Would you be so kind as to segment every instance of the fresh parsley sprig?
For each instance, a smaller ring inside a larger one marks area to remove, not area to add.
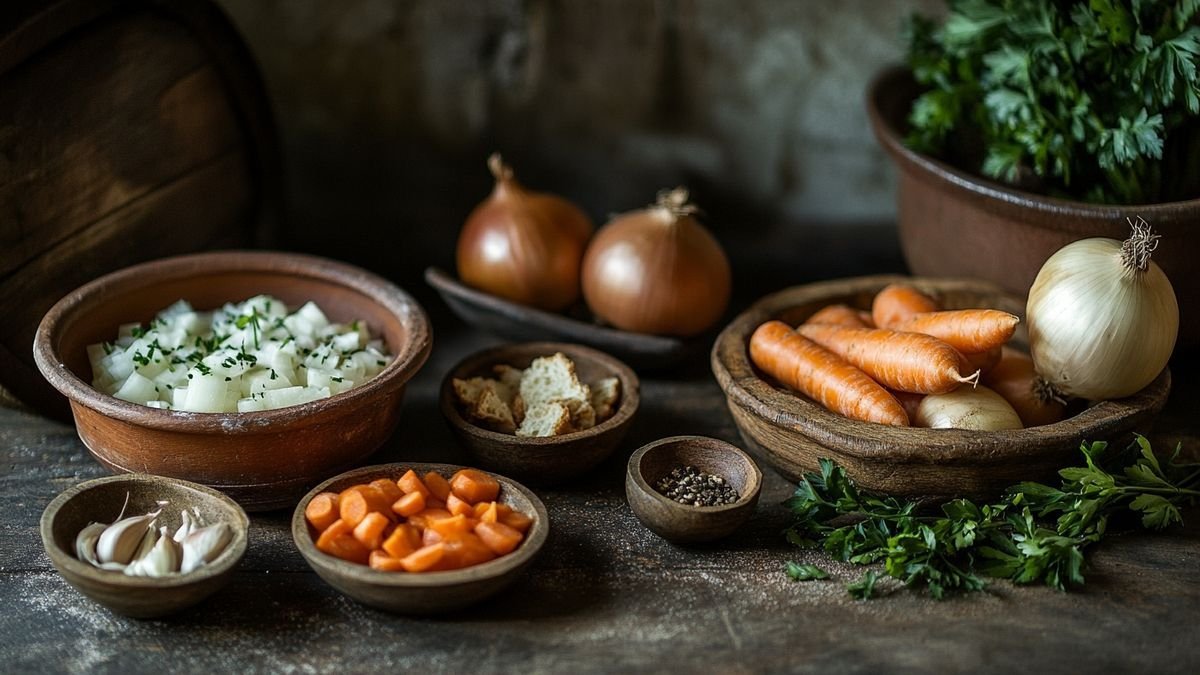
[[[1042,583],[1060,590],[1084,584],[1085,548],[1101,540],[1111,520],[1128,515],[1140,516],[1141,527],[1158,530],[1182,521],[1180,506],[1195,503],[1200,494],[1200,464],[1180,463],[1178,446],[1168,461],[1160,462],[1147,439],[1139,435],[1124,451],[1112,451],[1104,441],[1080,445],[1086,465],[1061,470],[1062,485],[1057,488],[1034,482],[1019,483],[1008,490],[999,503],[979,505],[962,498],[942,504],[939,515],[921,512],[918,503],[861,493],[842,468],[829,459],[820,459],[820,472],[806,474],[787,505],[797,518],[784,533],[789,541],[801,547],[819,546],[837,560],[864,565],[882,563],[886,574],[911,586],[924,587],[936,599],[957,592],[979,591],[986,587],[986,578],[1003,578],[1019,584]],[[872,571],[847,588],[856,597],[873,597],[877,576]],[[788,563],[786,570],[793,579],[817,578],[795,563]]]
[[[1200,149],[1200,3],[1195,0],[1144,0],[1132,3],[1103,0],[948,0],[949,14],[941,25],[916,15],[905,29],[913,75],[926,91],[915,100],[909,116],[908,144],[919,151],[934,154],[990,177],[1030,189],[1097,202],[1132,204],[1193,198],[1200,192],[1200,170],[1193,158]]]

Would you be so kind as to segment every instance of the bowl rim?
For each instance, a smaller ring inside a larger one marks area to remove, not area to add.
[[[530,502],[534,511],[535,519],[527,535],[515,551],[487,562],[457,570],[414,573],[382,571],[333,557],[318,550],[310,533],[304,510],[312,498],[335,484],[346,481],[364,481],[371,477],[399,476],[407,470],[450,472],[473,467],[443,463],[414,461],[369,465],[341,473],[322,482],[302,497],[293,512],[290,528],[294,544],[304,558],[315,571],[329,573],[381,588],[400,589],[445,588],[472,584],[501,577],[524,566],[538,554],[546,542],[550,529],[550,519],[544,504],[538,496],[519,482],[497,473],[480,469],[497,479],[504,490],[514,490]]]
[[[1050,214],[1095,220],[1110,220],[1123,218],[1132,208],[1152,222],[1161,216],[1177,212],[1181,209],[1191,210],[1200,209],[1200,198],[1167,202],[1151,202],[1144,204],[1100,204],[1049,196],[1017,189],[960,169],[928,155],[914,151],[906,145],[894,121],[884,110],[908,88],[917,86],[909,68],[903,65],[894,64],[881,70],[871,79],[866,92],[866,106],[871,126],[878,141],[896,161],[931,179],[950,184],[962,192],[984,197],[1009,206]],[[1040,223],[1043,227],[1067,231],[1069,227],[1054,224],[1067,219],[1052,219]]]
[[[869,292],[895,282],[926,284],[942,289],[992,293],[1017,298],[993,283],[978,280],[919,277],[889,274],[842,278],[785,288],[763,297],[733,319],[719,335],[711,351],[710,366],[730,405],[737,406],[773,426],[800,433],[824,447],[837,447],[839,453],[863,460],[877,460],[881,458],[975,464],[1012,461],[1017,458],[1038,456],[1051,447],[1080,442],[1082,435],[1103,433],[1114,421],[1130,413],[1163,404],[1172,381],[1168,367],[1145,389],[1125,399],[1101,401],[1057,423],[1014,430],[990,431],[896,427],[854,420],[830,411],[800,395],[781,390],[759,376],[750,361],[747,348],[749,337],[757,326],[786,309],[810,302],[833,302],[833,297],[854,292]],[[888,447],[886,454],[862,442],[868,438]]]
[[[44,551],[61,573],[88,578],[111,587],[126,589],[153,588],[157,589],[187,587],[227,573],[241,561],[248,547],[249,517],[243,508],[230,497],[214,489],[187,480],[144,473],[126,473],[87,480],[65,490],[52,499],[43,511],[39,524]],[[128,576],[121,572],[100,569],[76,558],[73,553],[60,548],[54,540],[53,529],[55,521],[63,506],[82,494],[106,485],[116,483],[156,484],[165,482],[197,492],[226,506],[236,514],[238,522],[232,523],[233,537],[216,559],[188,573],[157,577]]]
[[[649,496],[664,507],[680,513],[715,516],[725,513],[739,510],[756,501],[761,490],[763,478],[761,470],[751,456],[736,445],[714,437],[699,435],[676,435],[655,440],[640,447],[631,455],[626,467],[627,476],[642,494]],[[687,446],[698,441],[713,445],[721,451],[729,453],[751,469],[749,476],[749,485],[750,489],[739,495],[739,499],[731,504],[703,507],[684,504],[671,499],[654,489],[644,477],[641,465],[643,459],[647,454],[665,446],[678,445]]]
[[[527,446],[552,446],[602,434],[621,427],[631,419],[640,405],[640,383],[635,371],[616,357],[589,346],[572,343],[549,341],[511,342],[479,350],[464,357],[448,370],[441,382],[439,393],[439,405],[443,414],[453,427],[467,432],[478,438],[496,443],[509,444],[515,443]],[[528,437],[494,431],[473,423],[460,412],[453,393],[452,380],[467,372],[478,370],[481,366],[499,364],[497,358],[504,352],[513,349],[540,351],[542,356],[561,351],[574,361],[573,352],[600,363],[603,367],[608,368],[620,379],[622,388],[620,404],[612,416],[588,429],[555,436],[541,437]]]
[[[113,419],[162,430],[191,432],[211,430],[231,435],[250,434],[290,423],[301,423],[319,410],[353,408],[376,395],[391,393],[400,388],[422,367],[431,352],[432,330],[426,313],[413,297],[390,281],[356,266],[314,255],[272,250],[222,250],[160,258],[126,267],[92,280],[64,296],[45,315],[39,325],[33,347],[35,361],[46,380],[74,404],[85,406]],[[58,334],[68,317],[112,288],[131,290],[148,285],[144,279],[183,279],[193,275],[250,271],[281,273],[330,283],[357,291],[392,312],[402,323],[409,336],[402,352],[394,355],[386,367],[373,378],[339,394],[297,405],[263,411],[210,413],[159,409],[121,400],[92,388],[67,367],[57,351]]]

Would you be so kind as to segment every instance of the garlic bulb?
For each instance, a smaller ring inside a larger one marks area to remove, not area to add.
[[[1168,363],[1178,334],[1179,310],[1173,288],[1159,266],[1149,259],[1159,241],[1142,218],[1136,219],[1131,237],[1124,242],[1098,237],[1074,242],[1060,249],[1044,263],[1030,291],[1026,310],[1030,341],[1030,351],[1039,376],[1063,396],[1098,400],[1120,398],[1134,394],[1153,381]]]

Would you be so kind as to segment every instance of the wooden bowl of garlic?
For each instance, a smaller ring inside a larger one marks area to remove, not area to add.
[[[155,618],[176,613],[203,601],[227,584],[246,550],[249,520],[244,510],[233,500],[217,491],[195,483],[146,474],[126,474],[87,481],[63,492],[46,507],[41,519],[40,530],[45,551],[60,574],[81,593],[118,614],[136,618]]]

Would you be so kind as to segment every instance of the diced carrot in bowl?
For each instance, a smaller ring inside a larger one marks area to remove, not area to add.
[[[316,548],[326,554],[387,573],[414,573],[460,569],[483,563],[512,552],[519,546],[533,519],[498,500],[501,485],[493,476],[477,469],[462,469],[448,480],[435,471],[421,476],[410,469],[395,480],[382,478],[347,488],[339,493],[323,492],[313,497],[305,506],[304,515],[314,531]]]
[[[493,501],[498,497],[500,486],[498,481],[490,475],[477,469],[462,469],[455,473],[450,482],[452,492],[460,498],[472,504],[484,501]]]

